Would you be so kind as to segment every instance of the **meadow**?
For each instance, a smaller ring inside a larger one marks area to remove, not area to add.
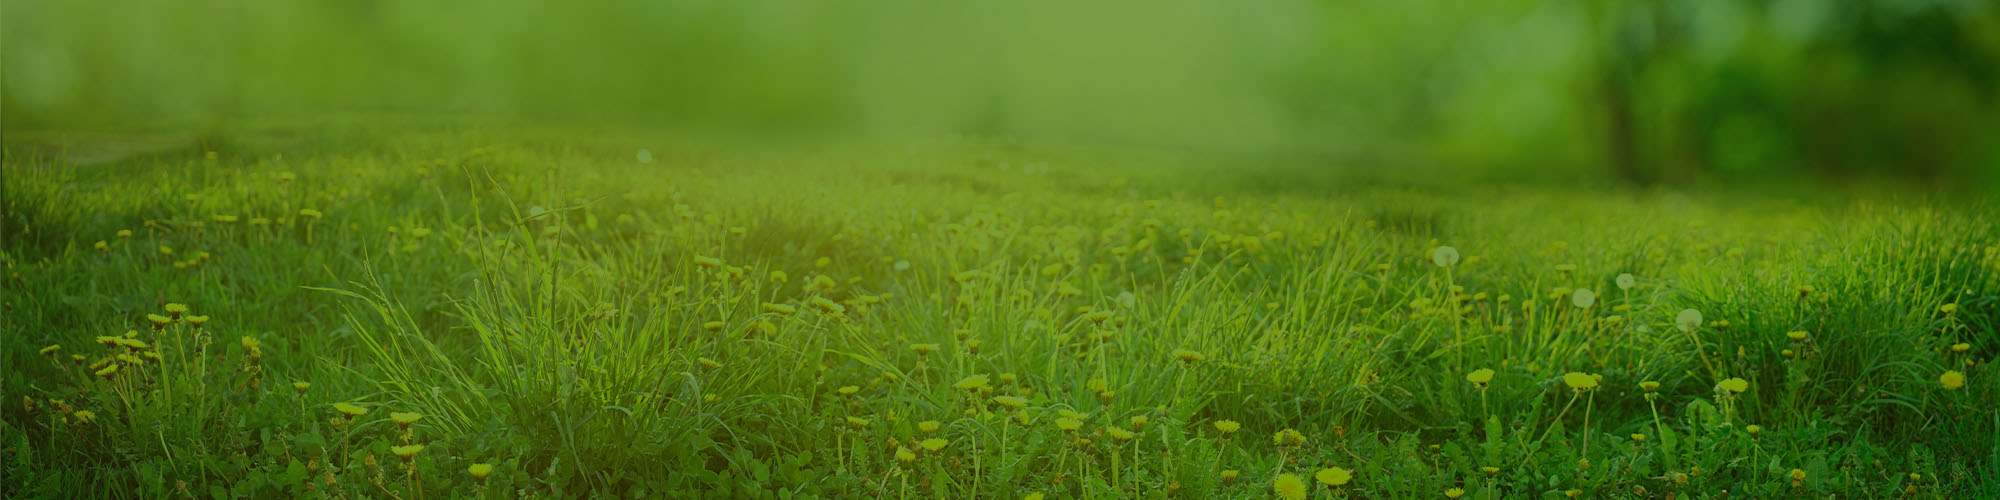
[[[131,150],[10,136],[4,167],[4,325],[0,325],[0,497],[11,498],[1536,498],[2000,498],[2000,233],[1993,199],[1868,194],[1772,195],[1750,186],[1687,190],[1463,181],[1361,182],[1289,167],[1148,153],[964,139],[776,146],[588,131],[469,127],[329,128],[201,136],[181,146]]]

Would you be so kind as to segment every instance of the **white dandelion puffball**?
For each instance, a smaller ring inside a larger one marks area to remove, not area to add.
[[[1700,327],[1703,322],[1702,314],[1696,310],[1691,308],[1684,310],[1677,315],[1675,323],[1678,328],[1685,332],[1691,332]]]
[[[1435,264],[1440,267],[1450,267],[1456,265],[1460,260],[1460,254],[1455,248],[1448,246],[1441,246],[1432,251],[1432,259]]]
[[[643,164],[649,164],[653,162],[653,153],[648,149],[640,149],[637,153],[637,161]]]
[[[1635,286],[1637,281],[1635,277],[1629,273],[1622,273],[1616,277],[1615,281],[1617,286],[1622,290],[1628,290]]]
[[[1574,305],[1579,308],[1588,308],[1595,304],[1596,297],[1595,293],[1589,289],[1578,289],[1573,292],[1571,299]]]

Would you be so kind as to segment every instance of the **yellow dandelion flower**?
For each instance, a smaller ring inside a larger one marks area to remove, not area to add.
[[[1465,494],[1465,490],[1457,487],[1446,489],[1445,496],[1450,499],[1456,499],[1460,498]]]
[[[1352,478],[1352,473],[1350,470],[1338,467],[1331,467],[1319,471],[1314,474],[1316,480],[1328,486],[1343,486],[1350,482]]]
[[[763,309],[768,312],[783,315],[790,315],[796,313],[797,308],[788,304],[770,303],[763,303]]]
[[[828,312],[837,314],[846,312],[845,306],[844,306],[824,297],[813,297],[810,302]]]
[[[412,460],[415,455],[423,450],[426,445],[420,444],[411,444],[391,447],[391,452],[398,457],[406,461]]]
[[[184,319],[188,324],[197,328],[201,328],[205,323],[209,321],[210,317],[203,315],[191,315],[184,318]]]
[[[1968,352],[1971,348],[1971,343],[1958,343],[1957,344],[1953,344],[1950,348],[1953,352],[1958,353],[1963,353]]]
[[[1761,425],[1752,424],[1745,427],[1745,431],[1753,437],[1759,435],[1761,432]]]
[[[1228,481],[1236,479],[1240,475],[1240,471],[1235,469],[1222,470],[1220,474],[1221,479]]]
[[[920,446],[927,452],[936,452],[946,447],[949,443],[947,440],[938,438],[929,438],[919,442]]]
[[[187,305],[180,303],[169,303],[164,306],[165,312],[172,317],[177,318],[189,312],[189,308]]]
[[[1059,429],[1065,431],[1075,431],[1081,428],[1083,422],[1079,419],[1068,417],[1059,417],[1054,422]]]
[[[171,323],[173,319],[166,316],[155,314],[147,314],[146,316],[149,322],[157,329]]]
[[[47,356],[55,356],[57,352],[61,349],[61,345],[57,344],[52,344],[39,350],[39,354]]]
[[[1304,500],[1307,496],[1306,487],[1302,479],[1293,474],[1278,474],[1273,483],[1274,492],[1281,498],[1285,500]]]
[[[1731,393],[1739,393],[1746,392],[1749,388],[1749,384],[1746,379],[1738,378],[1729,378],[1717,383],[1719,387]]]
[[[1142,428],[1149,422],[1149,418],[1145,415],[1134,415],[1127,421],[1135,428]]]
[[[914,462],[918,456],[914,452],[906,448],[898,447],[895,453],[895,457],[900,463],[907,464]]]
[[[1806,472],[1801,469],[1794,468],[1789,473],[1789,477],[1795,481],[1800,481],[1804,480],[1806,476]]]
[[[1296,429],[1286,428],[1275,433],[1273,437],[1273,443],[1276,445],[1299,445],[1304,443],[1306,437]]]
[[[838,388],[837,391],[841,396],[853,396],[861,389],[857,386],[849,385]]]
[[[296,381],[292,383],[292,386],[297,392],[302,393],[306,392],[311,386],[310,382],[300,381]]]
[[[94,372],[95,375],[100,377],[109,378],[117,373],[120,365],[114,363],[112,364],[107,364]]]
[[[360,406],[344,402],[337,402],[332,405],[334,409],[341,413],[351,417],[357,417],[367,413],[367,409]]]
[[[1564,383],[1576,391],[1587,391],[1595,388],[1599,385],[1596,377],[1579,372],[1568,372],[1563,377]]]
[[[1121,442],[1130,440],[1134,438],[1135,434],[1128,430],[1115,426],[1105,427],[1106,434],[1116,440]]]
[[[932,434],[937,432],[941,427],[941,422],[934,420],[920,421],[917,426],[920,431],[926,434]]]
[[[401,426],[406,427],[424,418],[421,414],[413,412],[392,412],[390,415],[391,420]]]
[[[851,416],[846,418],[846,421],[849,426],[858,429],[867,428],[871,422],[866,419]]]
[[[253,350],[258,348],[261,344],[259,340],[253,337],[244,336],[240,338],[240,342],[243,348],[247,350]]]
[[[1944,314],[1951,314],[1955,312],[1958,308],[1958,304],[1954,302],[1955,303],[1948,303],[1940,306],[1939,311]]]
[[[1228,435],[1232,434],[1240,429],[1240,425],[1238,422],[1231,420],[1219,420],[1214,423],[1215,428],[1223,434]]]
[[[1466,380],[1477,385],[1483,386],[1489,383],[1493,378],[1495,373],[1492,369],[1481,368],[1471,372],[1466,376]]]
[[[1028,405],[1028,400],[1022,397],[1002,395],[994,397],[993,400],[1001,405],[1011,409],[1018,409]]]
[[[1185,349],[1177,349],[1171,352],[1174,356],[1184,362],[1192,363],[1193,362],[1204,360],[1205,356],[1201,353],[1197,351]]]
[[[71,414],[75,417],[78,424],[88,424],[93,422],[96,418],[96,414],[89,410],[79,410]]]
[[[1655,392],[1659,389],[1660,383],[1656,381],[1645,381],[1640,383],[1640,387],[1646,392],[1650,393]]]
[[[710,371],[718,369],[722,366],[719,362],[705,357],[698,357],[697,361],[699,365],[705,369]]]
[[[1961,388],[1964,384],[1965,378],[1964,373],[1954,370],[1944,372],[1938,379],[1943,388],[1947,390],[1955,390]]]
[[[482,480],[492,473],[493,469],[492,465],[484,463],[476,463],[468,467],[467,472],[477,480]]]
[[[1792,331],[1785,334],[1789,339],[1795,342],[1800,342],[1804,341],[1809,337],[1810,333],[1805,331]]]
[[[983,374],[976,374],[964,378],[953,384],[953,387],[961,390],[974,391],[982,390],[987,388],[989,383],[989,377]]]

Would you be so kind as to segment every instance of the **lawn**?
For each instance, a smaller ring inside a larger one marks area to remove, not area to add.
[[[1994,199],[1820,190],[1801,196],[1741,185],[1678,190],[1410,177],[1360,180],[1294,166],[1132,151],[970,139],[770,144],[593,131],[425,125],[385,128],[326,126],[179,136],[10,135],[4,167],[4,325],[0,325],[0,498],[209,498],[1967,498],[2000,496],[2000,232]]]

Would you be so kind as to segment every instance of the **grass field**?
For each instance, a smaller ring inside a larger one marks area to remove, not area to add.
[[[1888,194],[1771,197],[1744,186],[1685,192],[1451,181],[1357,183],[1310,171],[1148,154],[967,140],[784,147],[551,130],[415,127],[385,132],[338,128],[124,140],[11,135],[4,166],[4,379],[0,379],[0,497],[16,498],[1517,498],[2000,498],[2000,236],[1994,200]]]

